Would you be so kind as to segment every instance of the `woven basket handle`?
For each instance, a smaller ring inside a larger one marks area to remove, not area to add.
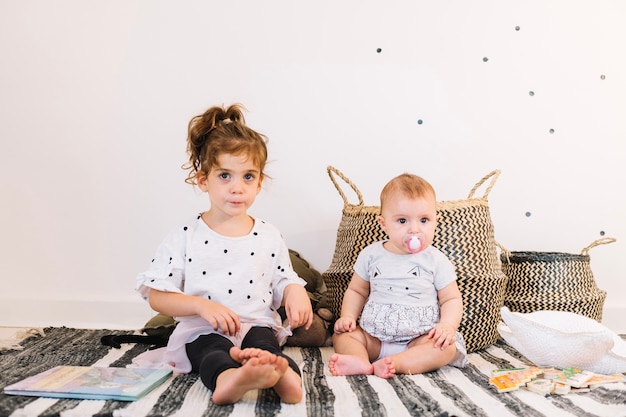
[[[471,190],[468,196],[468,200],[469,199],[473,198],[474,194],[477,190],[480,187],[491,177],[491,181],[485,191],[485,193],[482,198],[486,200],[488,195],[495,184],[496,181],[500,174],[500,170],[495,170],[483,177]]]
[[[335,187],[344,201],[344,205],[349,205],[348,199],[343,191],[339,185],[334,175],[338,176],[346,183],[351,187],[357,196],[359,201],[359,205],[364,205],[363,197],[361,193],[354,183],[353,183],[342,173],[337,169],[331,166],[328,166],[327,169],[328,174]]]
[[[510,251],[505,247],[497,241],[495,241],[495,244],[498,249],[500,249],[502,256],[503,254],[505,258],[507,263],[510,264],[510,257],[512,253],[511,251]]]
[[[612,243],[616,241],[616,239],[611,237],[604,237],[606,238],[601,238],[593,242],[588,246],[582,249],[581,254],[582,255],[588,255],[590,249],[592,248],[600,245]]]

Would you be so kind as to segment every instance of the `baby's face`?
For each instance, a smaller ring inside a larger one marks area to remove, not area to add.
[[[436,202],[434,197],[428,196],[424,197],[412,198],[401,195],[395,195],[384,203],[381,215],[379,221],[383,229],[389,237],[389,243],[385,245],[385,248],[393,253],[402,254],[411,253],[411,246],[407,244],[407,236],[418,235],[421,241],[420,251],[426,248],[433,242],[436,225]]]

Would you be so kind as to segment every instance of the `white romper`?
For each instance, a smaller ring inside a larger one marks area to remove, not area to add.
[[[440,313],[437,292],[457,279],[454,267],[446,256],[432,245],[417,254],[395,254],[388,251],[383,247],[383,241],[370,244],[360,253],[354,266],[357,275],[370,283],[370,293],[360,317],[360,326],[368,333],[384,343],[394,343],[404,345],[419,336],[427,333],[440,321]],[[463,366],[466,362],[466,350],[462,335],[457,331],[456,336],[457,357],[452,364]]]

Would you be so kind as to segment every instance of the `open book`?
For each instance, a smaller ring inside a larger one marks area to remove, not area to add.
[[[20,381],[4,388],[4,394],[46,397],[132,401],[137,400],[161,384],[172,374],[172,370],[159,369],[112,367],[74,366],[58,366]]]

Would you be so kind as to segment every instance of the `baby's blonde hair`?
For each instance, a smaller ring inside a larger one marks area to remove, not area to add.
[[[432,185],[423,178],[413,174],[403,173],[389,181],[383,188],[380,195],[380,207],[382,211],[385,202],[394,195],[399,194],[410,198],[431,197],[436,200],[436,194]]]

